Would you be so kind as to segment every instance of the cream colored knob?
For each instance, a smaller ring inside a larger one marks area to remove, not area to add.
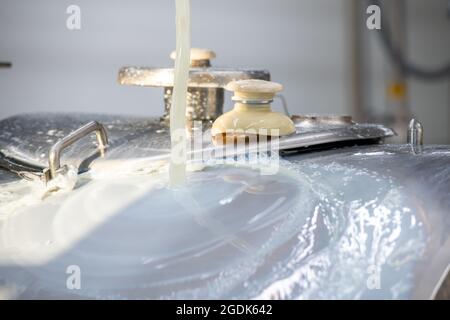
[[[283,136],[291,134],[295,132],[295,125],[289,117],[277,112],[272,111],[270,105],[276,93],[282,90],[282,85],[274,82],[259,80],[241,80],[229,83],[226,87],[226,89],[234,92],[234,97],[235,105],[233,109],[219,117],[213,124],[211,131],[214,143],[234,143],[236,138],[256,136]]]
[[[234,81],[228,84],[226,87],[227,90],[234,92],[233,100],[272,100],[276,93],[282,91],[283,87],[280,83],[273,82],[261,80],[251,79],[249,80],[244,80]]]
[[[190,54],[191,66],[196,67],[205,67],[210,66],[210,60],[214,59],[216,56],[215,52],[211,50],[207,49],[199,48],[191,48]],[[176,58],[176,51],[172,51],[171,55],[170,53],[170,58],[173,60],[177,59]]]

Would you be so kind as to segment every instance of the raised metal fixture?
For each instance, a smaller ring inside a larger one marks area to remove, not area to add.
[[[223,113],[224,95],[224,88],[205,88],[189,87],[187,93],[187,107],[186,105],[187,120],[195,121],[202,120],[214,120]],[[170,110],[172,103],[172,99],[173,87],[164,87],[164,112],[163,121],[167,123],[169,122],[170,114]]]
[[[407,136],[407,143],[410,144],[412,149],[413,153],[418,154],[422,152],[423,140],[423,125],[417,120],[413,118],[411,120],[409,124]]]
[[[211,67],[210,58],[214,58],[215,54],[211,51],[199,50],[203,51],[203,55],[191,55],[191,67],[189,75],[186,115],[188,120],[205,120],[209,121],[214,120],[223,113],[224,97],[224,88],[229,82],[237,80],[251,79],[270,80],[270,73],[265,70],[218,68]],[[162,120],[168,123],[172,99],[174,76],[174,68],[157,68],[135,67],[124,67],[119,70],[118,81],[121,85],[131,85],[157,87],[164,87],[164,99],[165,111]],[[170,58],[174,59],[173,52]]]
[[[95,132],[97,137],[98,145],[101,155],[104,155],[105,150],[108,143],[108,138],[106,130],[103,125],[96,121],[92,121],[74,131],[65,137],[54,144],[49,153],[49,167],[44,170],[44,179],[46,182],[54,178],[57,174],[61,168],[60,160],[62,151],[66,148],[82,138],[88,135],[93,132]]]

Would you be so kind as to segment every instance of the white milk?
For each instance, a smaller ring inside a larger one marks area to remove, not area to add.
[[[169,171],[170,183],[171,188],[184,184],[186,179],[186,136],[185,127],[187,90],[189,74],[190,60],[190,4],[189,0],[176,0],[176,55],[174,77],[174,84],[171,109],[170,114],[171,153],[171,158]]]

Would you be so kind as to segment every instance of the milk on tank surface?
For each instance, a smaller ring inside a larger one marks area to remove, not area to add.
[[[71,114],[65,113],[20,115],[0,120],[0,298],[9,299],[325,299],[427,299],[446,295],[443,289],[450,260],[450,222],[448,218],[450,181],[450,146],[423,145],[423,127],[416,119],[410,123],[407,143],[391,145],[385,141],[396,133],[384,125],[372,123],[357,123],[350,116],[289,114],[287,106],[279,113],[272,106],[282,93],[283,84],[271,80],[269,71],[237,67],[216,67],[210,61],[217,55],[210,49],[190,47],[190,1],[175,0],[176,50],[170,55],[175,61],[175,68],[124,67],[119,70],[119,84],[164,88],[164,115],[156,117],[136,117],[102,114]],[[225,90],[230,91],[233,108],[223,113]]]

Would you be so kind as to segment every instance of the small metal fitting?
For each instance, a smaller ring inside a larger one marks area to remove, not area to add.
[[[423,127],[421,123],[417,120],[413,118],[410,122],[409,125],[407,135],[407,142],[411,147],[414,154],[419,154],[422,152],[423,146]]]

